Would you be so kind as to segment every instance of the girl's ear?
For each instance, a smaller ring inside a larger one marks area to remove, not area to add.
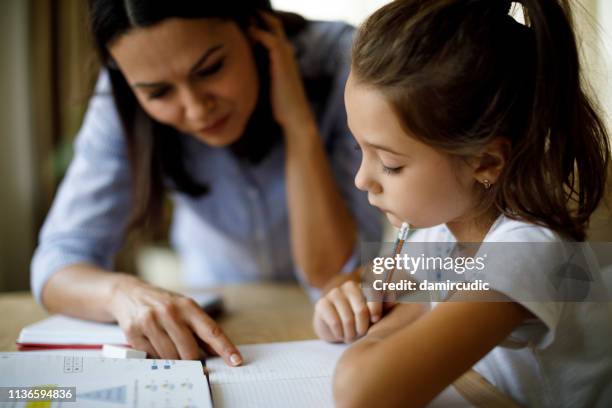
[[[473,171],[473,175],[476,181],[486,186],[495,184],[507,163],[510,155],[511,147],[511,143],[508,139],[501,137],[496,137],[488,143],[477,155],[473,156],[470,162]]]

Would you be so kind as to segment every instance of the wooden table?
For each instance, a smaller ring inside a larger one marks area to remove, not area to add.
[[[313,307],[307,296],[296,284],[285,284],[259,283],[223,287],[215,290],[223,296],[226,312],[219,321],[224,331],[235,344],[246,344],[316,339],[311,323]],[[36,303],[29,292],[0,295],[0,351],[16,351],[15,342],[22,327],[44,318],[48,314]],[[494,387],[470,371],[454,383],[461,394],[473,404],[479,407],[516,407],[515,403]]]
[[[247,284],[225,287],[213,290],[222,295],[226,311],[219,321],[224,331],[235,344],[245,344],[301,340],[316,338],[311,323],[313,308],[307,296],[296,284]],[[48,314],[34,300],[29,292],[0,295],[0,351],[16,351],[15,342],[21,329],[25,326],[45,318]]]

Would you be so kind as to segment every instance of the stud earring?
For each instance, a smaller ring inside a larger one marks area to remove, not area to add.
[[[482,182],[482,183],[487,190],[490,189],[491,185],[490,181],[488,179],[484,179]]]

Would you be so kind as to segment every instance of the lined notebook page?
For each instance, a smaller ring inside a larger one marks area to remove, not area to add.
[[[314,407],[333,407],[331,378],[336,363],[346,346],[326,343],[318,340],[239,346],[245,363],[242,367],[228,368],[220,358],[209,358],[206,363],[209,370],[209,378],[215,407]]]
[[[208,358],[206,364],[209,370],[209,378],[213,399],[213,404],[217,408],[252,407],[292,407],[301,408],[322,407],[333,407],[332,386],[332,376],[336,363],[347,346],[327,343],[318,340],[238,346],[246,363],[242,367],[229,368],[220,358]],[[429,406],[433,408],[463,408],[472,406],[452,387],[447,387]]]

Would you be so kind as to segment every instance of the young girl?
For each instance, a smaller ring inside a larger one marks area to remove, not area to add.
[[[380,9],[363,24],[354,43],[352,69],[345,91],[348,123],[364,156],[354,184],[368,193],[370,203],[384,211],[395,227],[405,221],[418,230],[410,240],[417,242],[504,242],[555,243],[584,240],[589,218],[604,194],[609,148],[606,132],[582,86],[577,49],[567,3],[554,0],[521,0],[527,23],[518,23],[510,14],[512,2],[500,0],[397,0]],[[349,342],[367,332],[366,336],[349,348],[338,363],[334,381],[334,395],[339,406],[423,406],[471,367],[519,403],[529,406],[611,406],[612,350],[610,324],[612,317],[607,303],[552,302],[534,291],[549,278],[526,267],[532,259],[519,257],[512,266],[491,271],[491,292],[507,299],[503,302],[485,302],[485,292],[463,294],[465,301],[439,302],[429,312],[423,304],[407,303],[393,307],[381,320],[381,305],[366,302],[358,283],[349,281],[330,291],[317,303],[313,326],[324,340]],[[446,300],[457,300],[452,292]]]

